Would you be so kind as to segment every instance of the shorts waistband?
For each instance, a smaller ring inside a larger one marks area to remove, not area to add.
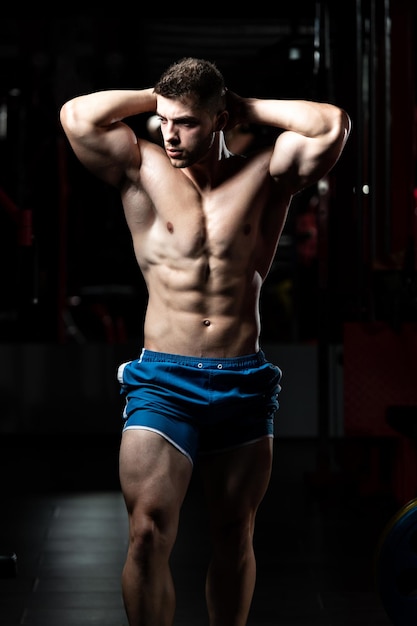
[[[203,369],[207,369],[214,368],[219,369],[223,368],[228,369],[236,369],[248,367],[256,367],[265,364],[267,361],[264,353],[261,349],[256,353],[234,357],[222,358],[202,357],[198,357],[152,351],[147,349],[143,348],[139,358],[139,362],[168,362]]]

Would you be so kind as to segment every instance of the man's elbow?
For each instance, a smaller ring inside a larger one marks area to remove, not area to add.
[[[61,108],[59,112],[59,117],[61,124],[66,132],[70,130],[74,125],[74,118],[73,109],[71,101],[64,103]]]
[[[345,110],[340,108],[339,111],[338,132],[338,136],[341,138],[342,146],[345,144],[350,134],[352,125],[350,116],[348,114]]]
[[[77,107],[73,100],[70,100],[63,104],[60,110],[59,116],[61,124],[65,132],[68,136],[81,138],[90,132],[90,124],[80,115]]]

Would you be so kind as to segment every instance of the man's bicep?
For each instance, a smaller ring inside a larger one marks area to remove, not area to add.
[[[137,169],[140,164],[140,156],[137,138],[131,129],[122,123],[117,123],[110,129],[103,129],[79,140],[72,140],[74,152],[87,169],[104,181],[114,186],[119,186],[122,179],[132,167],[133,164]]]
[[[285,182],[291,193],[297,191],[299,185],[300,169],[303,160],[304,142],[305,138],[291,131],[285,131],[279,135],[276,140],[270,163],[270,172],[271,176],[282,183]]]
[[[334,156],[332,146],[321,139],[306,137],[297,133],[288,131],[281,134],[277,139],[271,161],[270,170],[273,177],[280,180],[285,180],[290,192],[294,193],[316,182],[325,175],[334,164]]]

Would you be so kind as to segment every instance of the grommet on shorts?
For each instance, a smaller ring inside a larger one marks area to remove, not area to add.
[[[198,363],[197,367],[201,369],[203,366],[204,365],[200,362],[201,363]]]
[[[220,362],[217,366],[217,369],[222,369],[222,365]]]

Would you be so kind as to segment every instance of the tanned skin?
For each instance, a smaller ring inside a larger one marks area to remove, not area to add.
[[[216,103],[202,104],[198,93],[189,93],[177,98],[158,95],[153,88],[133,90],[107,90],[79,96],[65,103],[61,110],[61,122],[72,149],[82,164],[98,178],[119,190],[138,263],[150,294],[144,324],[144,347],[153,351],[202,357],[235,357],[259,351],[260,322],[259,303],[261,289],[270,269],[293,196],[323,178],[339,160],[351,129],[347,112],[332,104],[298,100],[245,98],[226,90]],[[129,547],[122,577],[123,598],[130,626],[172,626],[175,612],[175,593],[169,560],[177,535],[180,511],[194,470],[191,461],[159,434],[139,429],[124,432],[120,452],[120,480],[129,518]],[[268,438],[222,453],[202,457],[199,464],[206,497],[213,554],[206,579],[206,598],[210,626],[246,626],[255,586],[256,564],[253,543],[256,513],[269,485],[273,453],[272,439]],[[239,124],[277,128],[277,137],[274,144],[244,156],[232,154],[225,144],[225,133]],[[137,136],[125,119],[142,113],[157,114],[161,123],[162,145]]]

